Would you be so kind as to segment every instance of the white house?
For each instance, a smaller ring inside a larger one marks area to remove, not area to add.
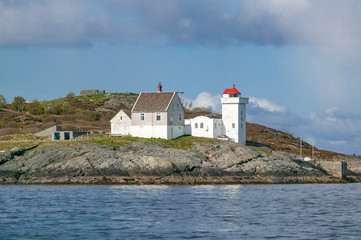
[[[154,138],[173,139],[178,137],[184,135],[185,131],[184,126],[184,109],[178,96],[177,92],[162,92],[162,87],[159,83],[158,88],[158,92],[142,92],[138,97],[129,115],[125,110],[121,110],[111,121],[111,136],[124,135],[128,135],[147,138]]]
[[[222,105],[222,118],[199,116],[192,119],[184,119],[185,112],[177,92],[162,92],[162,87],[159,83],[158,88],[158,92],[141,93],[131,111],[127,110],[120,110],[111,121],[111,136],[128,135],[147,138],[154,138],[173,139],[186,134],[199,137],[216,138],[227,138],[228,140],[243,144],[246,144],[246,105],[248,102],[248,98],[242,98],[240,93],[235,87],[225,90],[221,99]]]
[[[122,109],[124,110],[120,110],[113,118],[110,122],[111,122],[111,134],[114,136],[131,135],[131,131],[130,128],[132,124],[131,117],[131,112],[130,110]]]

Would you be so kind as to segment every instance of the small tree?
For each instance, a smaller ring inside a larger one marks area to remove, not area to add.
[[[45,109],[43,105],[37,100],[33,100],[33,102],[29,104],[28,103],[27,109],[30,113],[36,115],[40,115],[45,113]]]
[[[68,103],[72,101],[75,95],[73,92],[71,92],[66,95],[66,100]]]
[[[6,104],[6,100],[4,96],[1,94],[0,95],[0,104]]]
[[[191,100],[188,105],[188,109],[191,110],[192,110],[193,104]]]
[[[13,109],[21,112],[24,111],[25,107],[26,100],[21,96],[16,96],[11,104],[11,106]]]

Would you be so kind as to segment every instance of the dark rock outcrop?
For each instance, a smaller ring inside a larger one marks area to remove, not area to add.
[[[146,144],[138,142],[117,148],[88,144],[75,145],[71,147],[49,146],[41,147],[31,151],[14,154],[7,152],[0,153],[0,183],[7,184],[129,184],[190,184],[213,183],[292,183],[315,182],[338,182],[342,181],[330,176],[321,169],[303,161],[297,161],[294,156],[261,148],[252,148],[230,142],[224,142],[220,141],[218,145],[211,146],[196,144],[193,151],[182,150],[168,147],[161,142],[156,141]]]

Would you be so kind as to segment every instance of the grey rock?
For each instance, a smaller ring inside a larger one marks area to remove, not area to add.
[[[113,110],[105,108],[95,108],[94,110],[97,112],[115,112]]]
[[[155,141],[148,143],[135,142],[118,148],[87,144],[76,145],[71,147],[47,146],[30,151],[25,150],[20,154],[12,154],[8,152],[0,153],[0,183],[19,183],[23,184],[40,183],[59,183],[63,184],[72,183],[90,184],[95,183],[117,184],[170,183],[184,184],[205,183],[262,183],[299,182],[334,181],[327,173],[310,164],[293,160],[291,155],[272,151],[267,152],[230,142],[221,141],[215,146],[196,144],[193,151],[189,151],[167,147],[164,143]]]

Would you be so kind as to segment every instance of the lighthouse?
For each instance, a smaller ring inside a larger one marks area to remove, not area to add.
[[[222,118],[224,129],[225,135],[232,141],[242,144],[246,144],[246,104],[248,104],[249,100],[248,98],[242,98],[240,92],[235,88],[235,84],[233,84],[233,88],[227,89],[223,92],[223,97],[221,98],[222,108]]]

